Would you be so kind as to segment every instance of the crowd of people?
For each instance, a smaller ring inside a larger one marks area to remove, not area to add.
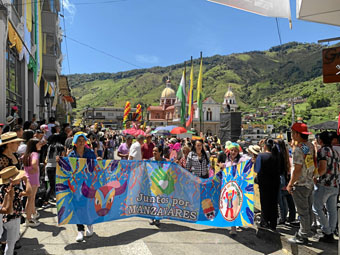
[[[306,244],[309,237],[319,236],[317,241],[332,242],[337,231],[337,204],[339,192],[339,173],[340,155],[339,136],[334,132],[321,132],[312,143],[309,139],[311,134],[304,123],[295,123],[292,127],[292,139],[290,143],[280,139],[267,138],[254,145],[243,147],[238,143],[229,141],[223,144],[216,136],[201,136],[194,139],[157,136],[149,134],[133,137],[111,129],[98,126],[94,127],[72,127],[68,124],[61,125],[52,117],[47,121],[23,121],[20,117],[7,119],[6,125],[0,124],[0,228],[2,246],[5,254],[14,254],[14,249],[20,247],[19,241],[20,237],[19,231],[21,223],[28,227],[38,227],[40,223],[37,207],[44,209],[55,205],[56,164],[61,156],[69,157],[103,159],[170,161],[178,164],[194,175],[203,178],[208,178],[218,173],[220,169],[232,166],[250,159],[253,163],[256,174],[255,183],[259,186],[261,210],[261,220],[258,226],[275,231],[278,224],[296,224],[299,228],[296,234],[290,241],[299,244]],[[85,232],[85,225],[77,225],[78,233],[75,241],[81,242],[85,236],[91,236],[94,230],[92,225],[88,225]],[[240,230],[234,227],[230,229],[230,235],[236,235]],[[151,220],[150,224],[160,227],[160,220]]]

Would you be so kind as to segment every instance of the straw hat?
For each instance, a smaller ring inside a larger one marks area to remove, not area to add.
[[[13,181],[18,180],[25,176],[25,171],[19,170],[14,166],[10,166],[1,170],[0,173],[1,178],[0,179],[0,185],[9,183],[10,181],[11,178],[12,180]]]
[[[22,139],[17,137],[17,133],[15,132],[7,132],[3,134],[0,137],[0,146],[10,143],[17,142],[25,141]]]
[[[6,119],[6,124],[9,125],[15,121],[15,118],[14,117],[10,115],[10,117],[9,115]]]
[[[247,151],[256,155],[258,155],[261,151],[261,147],[257,145],[250,145],[248,149],[247,150]]]

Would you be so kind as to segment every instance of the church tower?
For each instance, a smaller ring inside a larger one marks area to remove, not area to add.
[[[176,100],[176,95],[175,91],[171,88],[171,85],[170,78],[169,78],[166,83],[166,88],[162,91],[160,101],[160,106],[161,106],[165,109],[169,106],[174,105]]]
[[[230,85],[229,84],[228,91],[225,93],[224,97],[223,108],[225,112],[234,112],[236,111],[238,107],[234,93],[233,93]]]

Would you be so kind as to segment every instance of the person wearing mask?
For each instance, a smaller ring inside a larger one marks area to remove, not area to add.
[[[260,193],[261,213],[261,219],[260,226],[265,228],[269,228],[272,230],[276,230],[278,214],[278,208],[277,208],[279,192],[280,184],[280,162],[278,146],[275,143],[273,139],[266,139],[264,143],[264,152],[259,154],[256,159],[255,166],[255,171],[257,175]]]
[[[292,138],[297,144],[294,149],[293,156],[293,167],[290,181],[287,186],[287,191],[292,194],[295,205],[300,218],[300,228],[293,238],[288,239],[289,242],[295,244],[307,244],[309,236],[312,236],[311,228],[313,219],[312,202],[312,196],[314,184],[313,177],[315,167],[314,163],[315,153],[313,144],[308,141],[309,134],[307,125],[303,123],[294,123],[292,127]]]
[[[149,160],[154,161],[158,161],[159,164],[163,164],[160,162],[166,162],[166,159],[162,157],[163,151],[163,147],[160,145],[153,147],[153,157]],[[151,219],[149,223],[151,225],[157,225],[155,226],[160,227],[160,220],[155,219]]]
[[[339,189],[338,185],[340,156],[333,148],[332,144],[332,134],[326,131],[321,133],[319,137],[321,146],[317,153],[318,172],[319,176],[316,183],[314,191],[313,207],[313,211],[320,223],[323,234],[319,241],[330,243],[335,242],[333,234],[336,228],[337,218],[337,198],[339,193]],[[324,208],[327,208],[327,215],[325,215]]]
[[[132,144],[130,148],[129,155],[128,159],[131,160],[142,160],[142,156],[141,147],[143,145],[145,137],[142,135],[138,135],[135,143]]]
[[[147,134],[146,137],[146,143],[143,144],[141,148],[142,152],[142,159],[145,160],[149,160],[153,155],[153,149],[155,146],[153,142],[152,141],[152,136],[149,134]]]
[[[25,209],[26,213],[26,227],[36,227],[40,225],[40,222],[36,219],[39,217],[35,207],[35,202],[37,191],[40,186],[40,181],[39,158],[39,152],[43,144],[37,139],[30,139],[27,144],[26,151],[23,158],[24,169],[29,182],[30,182],[32,191],[29,197],[28,195]]]
[[[129,155],[130,148],[132,143],[132,136],[127,136],[126,138],[126,142],[121,144],[120,145],[118,149],[118,156],[122,159],[123,159],[127,160]]]
[[[237,143],[226,143],[227,147],[227,151],[228,151],[224,167],[228,167],[236,165],[249,159],[250,158],[246,155],[241,155],[240,152],[241,149],[239,144]],[[229,233],[233,236],[237,235],[236,227],[231,227],[231,229]]]
[[[68,157],[95,159],[96,160],[96,156],[93,150],[85,147],[87,140],[85,133],[79,133],[74,136],[73,141],[73,150],[69,153]],[[76,238],[77,243],[78,242],[82,242],[84,238],[85,227],[81,224],[77,224],[78,234]],[[87,227],[86,236],[89,237],[93,235],[93,225],[87,225]],[[56,160],[58,163],[59,159],[59,156],[57,156]],[[98,158],[97,159],[101,159],[102,158]],[[86,208],[83,209],[86,210]]]
[[[209,160],[203,147],[203,141],[201,140],[194,140],[193,143],[192,150],[188,155],[185,169],[187,170],[196,176],[204,179],[209,178]]]

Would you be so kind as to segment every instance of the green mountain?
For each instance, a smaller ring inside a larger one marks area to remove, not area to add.
[[[338,113],[337,108],[340,98],[334,95],[339,93],[339,86],[335,84],[322,84],[322,44],[305,44],[293,42],[283,45],[273,47],[266,51],[257,51],[223,56],[217,55],[203,59],[203,91],[206,96],[210,96],[218,102],[222,102],[229,85],[232,87],[242,111],[256,112],[258,106],[265,106],[269,109],[283,103],[287,103],[292,97],[302,97],[308,101],[296,106],[296,115],[301,116],[311,124],[325,120],[334,120]],[[147,69],[140,69],[116,73],[73,74],[68,76],[72,92],[77,100],[77,107],[74,114],[78,115],[87,106],[95,107],[105,106],[123,107],[128,99],[133,107],[139,103],[145,106],[158,104],[160,95],[165,86],[165,82],[170,74],[174,91],[178,88],[184,63],[165,67],[155,67]],[[195,85],[197,82],[199,67],[199,59],[194,59]],[[275,120],[275,124],[289,123],[290,114]],[[187,61],[187,75],[189,76],[190,63]]]

